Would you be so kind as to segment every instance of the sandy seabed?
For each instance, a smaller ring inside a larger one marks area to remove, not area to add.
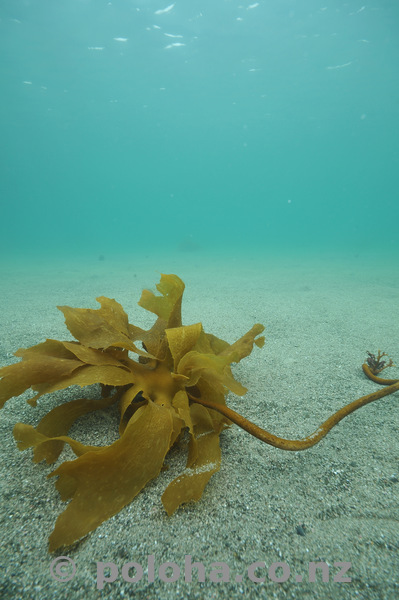
[[[221,434],[222,467],[211,479],[200,501],[185,505],[168,518],[159,499],[169,482],[184,469],[187,448],[184,441],[167,455],[168,468],[152,481],[130,504],[75,545],[50,555],[47,540],[58,515],[65,507],[48,475],[52,466],[32,464],[31,451],[19,452],[11,434],[16,421],[35,425],[57,402],[82,397],[82,390],[73,388],[42,398],[35,409],[26,404],[29,392],[8,402],[1,412],[0,598],[63,599],[127,598],[154,599],[310,598],[395,600],[399,597],[399,442],[398,393],[364,407],[343,421],[315,447],[303,452],[286,452],[267,446],[234,425]],[[307,436],[342,405],[379,388],[364,377],[361,367],[368,351],[385,350],[399,365],[399,273],[394,263],[383,265],[360,257],[275,259],[255,256],[226,261],[195,252],[167,257],[147,257],[121,263],[115,259],[52,263],[20,262],[1,264],[0,366],[14,362],[13,352],[49,338],[71,339],[56,305],[97,308],[95,297],[103,295],[118,299],[134,324],[149,328],[154,319],[136,304],[144,287],[154,289],[161,272],[178,274],[187,284],[183,300],[183,323],[202,322],[204,329],[232,343],[258,321],[266,326],[266,344],[233,368],[234,376],[249,389],[243,398],[229,394],[228,405],[276,435],[296,439]],[[85,443],[104,445],[116,440],[117,418],[110,408],[80,420],[69,434]],[[50,573],[51,562],[63,553],[76,564],[76,574],[68,581],[57,581]],[[185,581],[185,560],[204,564],[205,582],[198,581],[198,569],[192,568],[192,581]],[[98,590],[97,569],[102,561],[116,565],[103,573],[114,580]],[[121,570],[129,562],[139,563],[144,571],[138,581],[124,581],[141,570]],[[324,578],[320,567],[313,581],[309,581],[309,563],[324,562]],[[351,581],[339,583],[339,563],[351,563],[345,575]],[[253,582],[248,575],[249,566],[261,562],[254,575],[263,581]],[[386,377],[399,378],[399,367],[385,371]],[[66,448],[57,464],[74,455]],[[176,564],[165,570],[165,562]]]

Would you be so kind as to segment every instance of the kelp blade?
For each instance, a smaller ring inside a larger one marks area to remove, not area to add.
[[[54,530],[50,536],[50,552],[62,546],[71,544],[82,537],[119,511],[137,495],[147,482],[158,475],[169,447],[173,428],[172,415],[168,409],[150,402],[138,410],[129,422],[121,438],[109,446],[94,452],[88,452],[73,461],[63,462],[50,476],[59,476],[56,486],[63,500],[72,499],[65,511],[58,517]]]
[[[169,484],[162,496],[162,501],[167,514],[171,515],[181,504],[191,501],[198,501],[201,497],[205,487],[212,475],[219,470],[221,461],[221,454],[219,442],[219,434],[221,425],[215,425],[206,409],[198,404],[191,406],[191,414],[194,425],[194,435],[191,439],[189,455],[185,471]]]

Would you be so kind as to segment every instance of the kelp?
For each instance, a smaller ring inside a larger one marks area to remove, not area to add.
[[[21,361],[0,369],[0,409],[8,399],[31,389],[35,394],[28,402],[34,407],[41,396],[75,385],[82,387],[101,384],[101,397],[97,399],[78,398],[55,407],[43,417],[36,427],[18,422],[14,428],[14,436],[21,451],[33,447],[33,462],[46,460],[49,465],[57,460],[67,443],[78,458],[60,464],[48,477],[57,477],[56,486],[63,501],[70,500],[68,506],[57,519],[49,540],[50,551],[72,544],[122,509],[161,471],[167,453],[187,430],[189,441],[186,468],[163,492],[162,501],[167,514],[171,515],[181,504],[199,500],[209,479],[220,468],[221,456],[219,434],[233,422],[268,444],[287,450],[302,450],[314,445],[340,420],[361,406],[399,390],[399,380],[381,380],[377,373],[393,364],[380,361],[386,353],[370,354],[363,368],[367,377],[387,387],[353,402],[334,414],[311,435],[303,440],[283,440],[257,426],[226,406],[226,397],[229,391],[241,396],[248,391],[233,376],[230,366],[251,354],[254,345],[262,347],[264,326],[258,323],[232,344],[204,331],[201,323],[182,325],[181,308],[184,284],[177,275],[162,275],[157,288],[159,295],[145,289],[138,304],[158,317],[148,331],[129,323],[127,314],[116,300],[99,296],[100,309],[83,309],[60,306],[68,329],[77,341],[60,341],[51,339],[30,348],[18,350],[15,354]],[[118,404],[120,414],[119,439],[104,447],[85,445],[67,435],[77,419],[89,413]]]
[[[63,500],[71,500],[66,509],[58,518],[50,538],[50,551],[74,542],[119,511],[134,498],[147,483],[159,474],[168,451],[186,429],[190,437],[186,470],[167,487],[162,498],[163,505],[170,516],[181,503],[199,499],[209,479],[220,467],[219,433],[231,423],[223,415],[191,401],[190,396],[205,397],[217,405],[224,405],[227,391],[242,395],[247,391],[232,375],[230,365],[239,361],[250,353],[254,344],[262,346],[265,338],[259,336],[265,327],[258,324],[232,345],[204,331],[200,323],[183,327],[181,319],[181,306],[184,284],[177,275],[163,275],[157,287],[159,295],[147,290],[143,291],[138,305],[158,316],[154,324],[148,331],[132,325],[121,305],[113,299],[99,297],[100,309],[83,309],[60,306],[67,328],[77,341],[59,341],[51,339],[30,348],[18,350],[15,354],[22,361],[0,369],[0,408],[9,399],[31,388],[35,394],[28,402],[34,407],[41,396],[75,385],[82,387],[97,383],[102,385],[102,397],[98,399],[77,399],[53,408],[35,427],[21,423],[15,424],[14,435],[20,450],[33,448],[33,462],[45,460],[50,464],[57,460],[65,444],[69,445],[78,458],[63,463],[48,476],[57,477],[56,486]],[[106,447],[84,445],[68,436],[70,428],[78,418],[92,411],[103,409],[117,403],[120,411],[119,439]]]

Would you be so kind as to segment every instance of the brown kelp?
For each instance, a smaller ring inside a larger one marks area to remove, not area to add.
[[[50,551],[78,540],[129,503],[150,480],[159,474],[168,451],[187,430],[189,438],[187,465],[182,474],[169,484],[161,498],[166,511],[170,515],[183,503],[199,500],[209,479],[220,467],[219,433],[233,422],[267,443],[288,450],[301,450],[316,444],[336,423],[359,407],[398,390],[399,380],[382,380],[376,375],[390,364],[381,361],[383,354],[371,355],[363,368],[366,375],[387,387],[347,405],[330,418],[313,434],[302,440],[283,440],[260,428],[226,406],[227,392],[243,395],[248,391],[233,377],[231,366],[250,354],[254,345],[264,346],[263,325],[258,324],[232,344],[204,331],[201,324],[182,326],[181,309],[184,284],[177,275],[162,275],[157,287],[159,295],[145,289],[138,304],[158,317],[148,331],[131,324],[121,305],[113,299],[99,297],[100,309],[77,309],[66,306],[58,307],[64,314],[67,327],[77,341],[59,341],[51,339],[30,348],[18,350],[15,354],[21,361],[0,369],[0,408],[9,399],[31,388],[36,394],[28,402],[34,407],[41,396],[75,385],[82,387],[101,384],[101,399],[78,399],[56,406],[34,427],[20,423],[15,424],[14,436],[21,451],[33,447],[33,461],[56,462],[66,442],[78,458],[61,463],[48,477],[57,476],[56,486],[63,500],[70,500],[66,509],[58,518],[50,538]],[[119,439],[105,447],[84,445],[68,436],[69,429],[80,416],[117,404],[120,412]]]

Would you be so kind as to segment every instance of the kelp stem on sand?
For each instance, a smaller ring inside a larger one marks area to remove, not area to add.
[[[344,418],[358,409],[368,404],[393,393],[399,390],[399,380],[392,379],[382,379],[373,374],[367,364],[363,364],[362,367],[366,376],[375,382],[386,386],[388,386],[375,392],[362,397],[354,401],[343,407],[331,416],[312,434],[301,440],[290,440],[275,436],[226,406],[218,405],[200,398],[190,396],[191,400],[203,405],[207,408],[212,409],[222,414],[230,420],[255,437],[268,444],[283,450],[292,451],[298,451],[305,450],[315,445],[336,425]]]

